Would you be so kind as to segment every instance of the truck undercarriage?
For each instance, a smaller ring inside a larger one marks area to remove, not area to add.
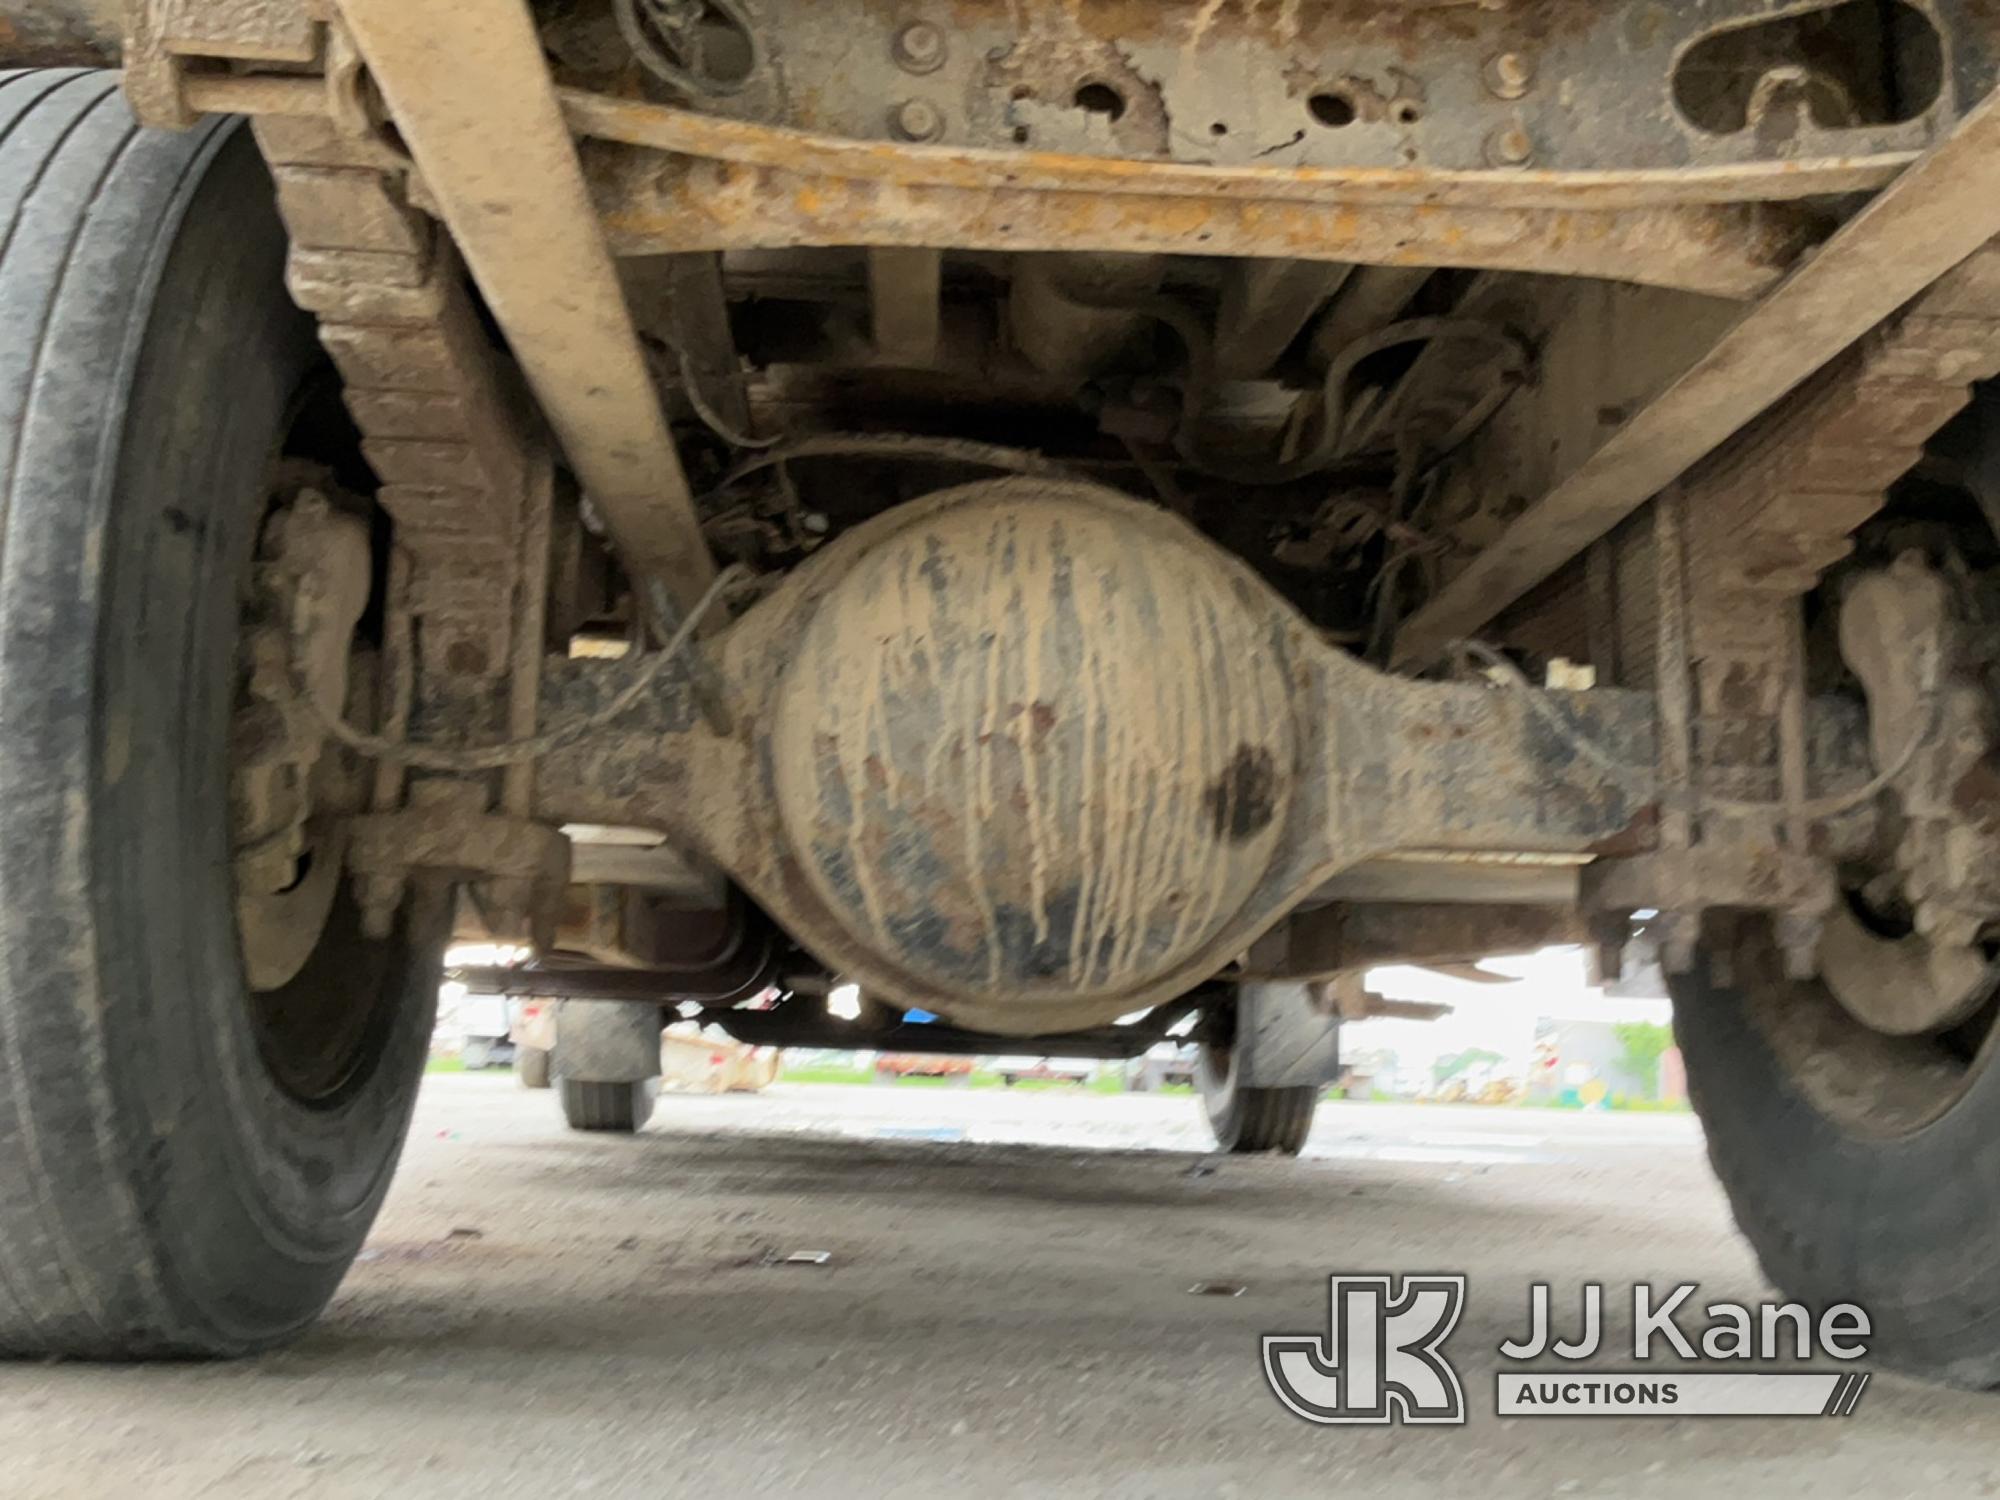
[[[942,1014],[953,1049],[1135,1056],[1191,1015],[1240,1099],[1323,1084],[1337,1022],[1384,1013],[1366,969],[1586,941],[1612,970],[1637,929],[1663,949],[1718,1166],[1775,1280],[1803,1293],[1876,1294],[1911,1364],[1961,1380],[2000,1377],[2000,1341],[1935,1332],[1950,1296],[1899,1289],[1945,1213],[1923,1189],[1972,1166],[1947,1139],[1984,1106],[2000,897],[1994,696],[2000,473],[1990,381],[2000,370],[2000,19],[1956,2],[1416,6],[1339,0],[544,0],[475,6],[393,0],[0,1],[0,223],[0,304],[22,331],[0,353],[16,486],[35,483],[64,287],[133,152],[167,153],[136,197],[166,238],[127,275],[139,332],[103,344],[111,469],[133,462],[168,290],[208,318],[218,401],[252,290],[212,290],[172,236],[183,221],[277,274],[322,352],[243,346],[244,474],[186,483],[177,458],[140,522],[96,479],[98,526],[135,531],[133,575],[79,575],[76,549],[4,554],[0,683],[23,706],[50,639],[36,589],[81,601],[56,629],[122,641],[116,609],[207,618],[230,639],[152,665],[197,708],[154,721],[125,703],[146,669],[79,660],[88,701],[10,710],[74,719],[74,786],[20,777],[8,817],[37,828],[0,890],[63,875],[40,922],[89,926],[64,952],[114,990],[123,940],[96,893],[111,860],[152,858],[114,803],[131,757],[194,734],[187,784],[210,777],[209,869],[148,921],[199,930],[266,1073],[316,1111],[373,1109],[392,1137],[407,1103],[358,1104],[450,924],[541,956],[478,987],[562,998],[557,1074],[642,1095],[668,1003],[759,1043],[907,1047],[906,1007]],[[273,1311],[125,1315],[135,1334],[0,1290],[0,1345],[90,1353],[250,1348],[310,1317],[323,1277]],[[1849,1260],[1863,1288],[1829,1287],[1809,1242],[1853,1142],[1910,1197]],[[88,1262],[46,1204],[0,1255]],[[70,169],[117,88],[148,133]],[[1825,1161],[1760,1209],[1778,1136]],[[352,1185],[333,1244],[365,1224],[387,1167]],[[854,1026],[825,1015],[831,983],[857,982],[871,1007]],[[300,989],[329,963],[390,1001]],[[1991,1212],[1958,1209],[1947,1240],[1995,1245]],[[288,1161],[348,1160],[303,1122]],[[186,415],[150,452],[193,453],[208,439]],[[19,1064],[11,1107],[29,1121],[32,1067]]]

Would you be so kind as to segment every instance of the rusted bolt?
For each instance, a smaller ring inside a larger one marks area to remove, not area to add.
[[[923,74],[933,72],[945,62],[947,53],[946,39],[940,28],[929,22],[917,21],[903,27],[896,36],[892,45],[892,53],[897,64],[909,73]]]
[[[1533,141],[1524,127],[1516,123],[1496,129],[1488,138],[1485,149],[1488,159],[1494,166],[1513,167],[1524,166],[1532,160],[1534,152]]]
[[[905,140],[916,142],[935,140],[943,133],[944,121],[941,111],[934,105],[925,100],[914,99],[904,101],[892,111],[890,125],[895,134]]]
[[[1534,81],[1534,66],[1532,60],[1523,54],[1512,52],[1502,52],[1488,59],[1482,71],[1483,80],[1489,91],[1499,98],[1509,100],[1518,99],[1527,93]]]

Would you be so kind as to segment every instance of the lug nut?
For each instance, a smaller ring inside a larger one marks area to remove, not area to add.
[[[919,21],[907,25],[896,35],[892,47],[893,56],[898,65],[907,71],[920,74],[933,72],[946,61],[947,48],[944,33],[933,23]]]
[[[1524,127],[1517,123],[1497,129],[1487,140],[1486,150],[1489,161],[1496,166],[1515,167],[1524,166],[1532,160],[1534,152],[1533,141]]]
[[[1534,80],[1533,61],[1521,53],[1503,52],[1489,59],[1481,72],[1487,89],[1497,97],[1509,100],[1518,99],[1527,93]]]
[[[936,106],[924,100],[914,99],[904,101],[891,113],[891,129],[902,139],[915,142],[936,140],[942,133],[944,126],[943,114]]]

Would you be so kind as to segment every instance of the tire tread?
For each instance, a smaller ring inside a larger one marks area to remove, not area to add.
[[[560,1078],[556,1080],[565,1118],[570,1128],[582,1131],[628,1133],[638,1130],[652,1114],[653,1104],[649,1085],[645,1083],[591,1081]]]
[[[370,1065],[336,1101],[293,1100],[265,1069],[246,1007],[228,907],[225,789],[204,743],[230,684],[205,668],[227,658],[236,590],[231,567],[294,392],[321,354],[282,284],[284,242],[264,168],[235,120],[213,120],[183,134],[140,130],[109,71],[0,72],[0,827],[0,1133],[0,1355],[118,1359],[240,1354],[275,1345],[308,1324],[332,1294],[386,1189],[428,1044],[446,911],[418,908],[369,974],[391,1004]],[[356,969],[333,956],[333,983],[352,983]]]
[[[0,1178],[27,1190],[0,1217],[0,1347],[111,1343],[121,1322],[167,1317],[155,1279],[141,1273],[110,1287],[94,1269],[59,1201],[66,1185],[89,1181],[101,1195],[88,1227],[97,1233],[137,1233],[136,1207],[111,1168],[107,1144],[116,1126],[102,1088],[70,1086],[63,1115],[28,1107],[51,1096],[51,1057],[86,1057],[103,1051],[98,996],[88,984],[71,989],[55,1007],[20,1001],[0,973]],[[48,424],[73,425],[85,413],[46,411],[45,374],[52,349],[61,345],[74,320],[70,269],[106,230],[98,210],[139,136],[111,74],[88,70],[17,71],[0,86],[0,311],[12,355],[0,367],[0,510],[0,615],[16,604],[4,564],[13,527],[33,523],[35,476],[23,458]],[[13,923],[12,881],[0,867],[0,885]],[[0,815],[11,819],[15,798],[0,799]],[[90,1073],[70,1065],[72,1081]]]
[[[2000,1076],[1978,1085],[1935,1125],[1903,1137],[1857,1134],[1813,1105],[1789,1076],[1752,1011],[1779,971],[1767,952],[1738,946],[1724,970],[1703,950],[1691,971],[1669,975],[1676,1038],[1684,1058],[1690,1102],[1702,1124],[1707,1157],[1736,1223],[1770,1284],[1811,1307],[1858,1301],[1871,1317],[1870,1358],[1915,1375],[1975,1389],[2000,1387],[2000,1309],[1989,1290],[2000,1269],[2000,1214],[1992,1210],[1990,1121],[2000,1109]]]

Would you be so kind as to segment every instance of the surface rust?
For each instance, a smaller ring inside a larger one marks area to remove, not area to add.
[[[1409,845],[1473,854],[1629,853],[1653,842],[1645,704],[1572,705],[1586,736],[1617,731],[1634,785],[1595,770],[1517,696],[1396,684],[1323,647],[1277,593],[1185,526],[1091,487],[1014,480],[933,497],[839,538],[733,631],[726,676],[742,720],[693,745],[686,724],[593,745],[533,808],[664,827],[727,870],[827,964],[900,999],[1022,1031],[1147,1003],[1217,971],[1339,867]],[[590,213],[545,215],[539,185],[559,176],[575,208],[586,186],[612,249],[626,255],[804,246],[1144,252],[1569,274],[1747,297],[1767,290],[1821,230],[1791,199],[1879,188],[1911,160],[1909,151],[1633,171],[1479,170],[1214,164],[1169,160],[1169,94],[1129,49],[1167,42],[1193,66],[1223,36],[1335,53],[1353,30],[1400,35],[1415,55],[1442,35],[1585,33],[1585,7],[1535,3],[1501,20],[1445,6],[1118,0],[1010,7],[956,0],[966,26],[1016,12],[1017,44],[983,53],[992,88],[1013,80],[1052,95],[1077,78],[1116,81],[1124,101],[1106,155],[910,144],[794,129],[579,89],[553,93],[525,26],[501,38],[462,32],[465,56],[431,56],[392,5],[355,0],[392,105],[430,180],[413,188],[348,133],[349,158],[271,153],[295,243],[294,283],[324,314],[404,543],[444,520],[452,543],[415,559],[426,626],[512,596],[477,586],[478,559],[514,521],[506,443],[482,452],[446,378],[485,333],[431,294],[458,266],[428,217],[442,207],[564,436],[596,500],[690,502],[670,446],[652,445],[655,395],[626,341]],[[1742,588],[1769,591],[1816,567],[1846,529],[1776,514],[1727,565]],[[1449,99],[1421,77],[1296,68],[1284,81],[1294,99],[1337,76],[1370,127],[1388,127],[1398,101]],[[226,109],[232,85],[284,116],[337,109],[317,79],[202,77],[204,105]],[[1879,394],[1942,381],[1956,393],[1972,370],[1941,320]],[[488,56],[535,84],[532,117],[500,118],[466,90]],[[420,863],[484,869],[548,863],[537,850],[437,845]],[[425,830],[385,811],[361,863],[403,869]],[[1767,692],[1716,654],[1716,707],[1767,715]],[[471,634],[430,649],[460,676],[493,676],[506,662]],[[614,387],[643,422],[578,422],[576,411]],[[1748,899],[1781,906],[1791,887],[1753,864],[1738,870]],[[681,541],[653,561],[694,568],[707,558],[690,504]],[[540,166],[525,170],[496,143],[524,122]],[[1827,486],[1799,481],[1782,504],[1824,499]],[[934,322],[941,289],[927,284],[918,310]],[[568,131],[588,138],[578,181]],[[886,23],[906,12],[865,0]]]
[[[571,128],[584,135],[693,157],[837,177],[920,186],[1285,200],[1611,208],[1794,198],[1880,186],[1915,157],[1913,152],[1666,169],[1473,171],[1383,167],[1333,168],[1205,165],[1156,160],[843,138],[574,89],[558,91]]]
[[[799,176],[775,168],[631,157],[593,162],[593,192],[615,252],[626,255],[793,246],[934,245],[1001,250],[1095,250],[1277,257],[1376,264],[1491,268],[1606,277],[1741,298],[1769,287],[1812,236],[1811,226],[1781,205],[1674,206],[1625,211],[1313,203],[1300,201],[969,189]]]

